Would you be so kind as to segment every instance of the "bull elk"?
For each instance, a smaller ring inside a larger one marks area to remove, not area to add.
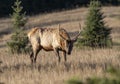
[[[80,31],[72,40],[69,35],[65,29],[58,27],[60,28],[42,28],[36,27],[32,29],[31,30],[28,34],[28,38],[30,43],[31,43],[32,47],[32,51],[30,55],[31,62],[34,63],[36,62],[37,55],[41,49],[45,50],[46,51],[54,51],[56,55],[58,58],[58,62],[60,62],[61,58],[60,59],[59,51],[63,51],[62,52],[64,56],[64,60],[66,61],[67,60],[66,55],[66,54],[70,55],[73,48],[73,44],[77,39],[80,34]],[[80,27],[81,29],[81,26]]]

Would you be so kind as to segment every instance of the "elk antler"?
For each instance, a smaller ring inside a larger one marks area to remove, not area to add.
[[[81,33],[81,24],[79,22],[79,32],[72,40],[76,41]]]

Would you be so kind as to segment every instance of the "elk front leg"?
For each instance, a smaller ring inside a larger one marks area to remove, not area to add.
[[[61,59],[59,55],[59,50],[58,49],[54,49],[54,51],[56,55],[58,57],[58,61],[60,64]]]
[[[67,61],[66,52],[67,51],[63,51],[63,54],[65,62]]]

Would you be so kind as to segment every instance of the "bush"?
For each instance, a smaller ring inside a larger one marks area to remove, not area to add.
[[[10,52],[14,54],[15,53],[20,54],[21,53],[25,53],[29,52],[30,49],[27,47],[28,42],[28,38],[27,38],[25,33],[18,33],[20,34],[16,33],[11,36],[11,41],[7,43],[7,44],[9,48]]]

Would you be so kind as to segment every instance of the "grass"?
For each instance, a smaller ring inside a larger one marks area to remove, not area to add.
[[[9,18],[1,19],[0,20],[0,31],[0,80],[0,84],[64,84],[67,80],[71,78],[76,77],[81,78],[79,79],[84,80],[90,77],[95,76],[103,77],[110,76],[104,71],[111,65],[115,67],[120,68],[120,51],[119,53],[120,47],[120,38],[119,40],[120,34],[120,29],[119,31],[120,25],[120,20],[115,17],[111,17],[111,15],[120,14],[120,7],[104,7],[102,11],[105,13],[106,17],[105,21],[107,25],[113,29],[111,35],[113,39],[114,44],[113,48],[109,49],[89,49],[91,48],[78,49],[74,47],[72,54],[67,56],[67,62],[65,63],[63,58],[61,54],[62,61],[59,65],[57,62],[57,58],[53,52],[49,52],[41,51],[38,56],[37,60],[37,64],[34,66],[31,65],[29,55],[23,55],[25,54],[19,55],[15,55],[17,54],[12,55],[8,50],[6,46],[6,43],[9,39],[11,34],[10,32],[12,27],[11,25],[11,21]],[[82,27],[84,27],[85,17],[87,13],[88,8],[79,8],[72,10],[45,14],[33,16],[28,16],[28,22],[26,25],[26,32],[31,28],[35,26],[46,27],[55,27],[57,28],[59,24],[69,32],[75,32],[79,30],[79,22],[81,23]],[[3,32],[8,32],[7,34]]]
[[[108,77],[104,77],[106,76],[102,77],[96,76],[98,77],[95,76],[88,78],[84,81],[81,81],[79,78],[75,77],[72,78],[66,81],[66,84],[120,84],[120,79],[119,81],[120,77],[120,69],[119,69],[111,66],[107,68],[106,71],[109,75],[110,73],[110,76]]]

